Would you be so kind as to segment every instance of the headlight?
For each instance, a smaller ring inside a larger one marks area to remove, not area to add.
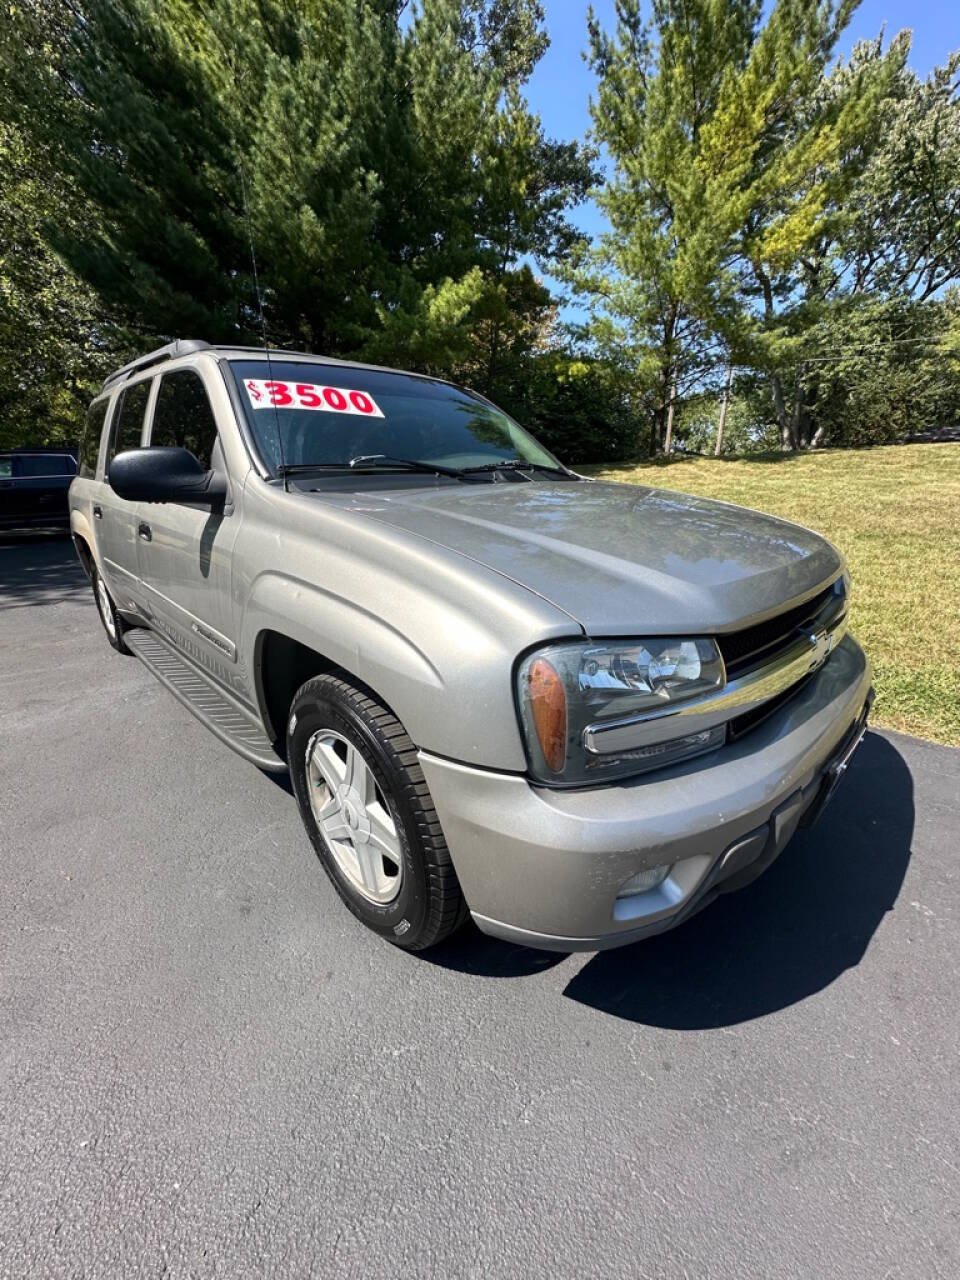
[[[518,703],[533,774],[542,781],[570,785],[583,784],[636,773],[713,749],[725,740],[724,727],[671,738],[665,726],[665,742],[621,753],[589,753],[584,746],[584,731],[590,726],[666,708],[676,703],[712,694],[725,685],[724,665],[716,643],[709,639],[652,638],[609,642],[578,642],[552,645],[528,655],[518,667]]]

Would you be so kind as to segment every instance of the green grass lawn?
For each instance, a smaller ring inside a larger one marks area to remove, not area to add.
[[[678,459],[628,466],[580,468],[597,477],[691,492],[748,506],[783,517],[823,533],[844,553],[853,578],[852,627],[874,664],[877,699],[872,722],[944,743],[960,745],[960,444],[921,444],[750,459]]]

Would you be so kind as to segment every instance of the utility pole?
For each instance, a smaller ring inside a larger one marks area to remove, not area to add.
[[[726,371],[726,378],[721,402],[720,413],[716,437],[715,452],[716,458],[721,455],[732,377],[732,361],[728,360]]]
[[[671,383],[664,444],[664,454],[669,458],[672,445],[672,435],[674,415],[674,410],[677,390],[676,383],[675,377]]]

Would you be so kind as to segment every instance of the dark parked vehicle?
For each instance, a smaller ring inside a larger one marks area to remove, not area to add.
[[[23,448],[0,454],[0,528],[69,525],[68,489],[77,472],[76,459],[69,450],[61,448]]]

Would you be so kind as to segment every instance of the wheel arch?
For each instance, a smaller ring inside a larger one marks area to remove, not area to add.
[[[255,649],[255,665],[257,696],[264,725],[275,744],[283,745],[291,706],[297,692],[307,680],[322,674],[337,673],[347,679],[357,688],[373,697],[395,716],[395,712],[387,699],[366,680],[319,650],[279,630],[268,628],[258,634]]]
[[[73,530],[72,538],[77,555],[83,569],[88,579],[92,581],[95,560],[92,549],[83,534]]]
[[[263,573],[252,586],[241,630],[239,650],[253,653],[251,683],[265,730],[275,744],[284,740],[289,709],[297,689],[310,677],[335,670],[372,695],[400,721],[414,740],[423,728],[423,700],[427,691],[443,691],[443,679],[428,657],[395,623],[316,585],[275,573]]]
[[[291,704],[297,691],[306,680],[329,671],[339,669],[339,665],[318,650],[281,631],[266,628],[259,633],[256,640],[254,660],[256,691],[264,726],[274,742],[282,746],[285,740],[285,730]]]

